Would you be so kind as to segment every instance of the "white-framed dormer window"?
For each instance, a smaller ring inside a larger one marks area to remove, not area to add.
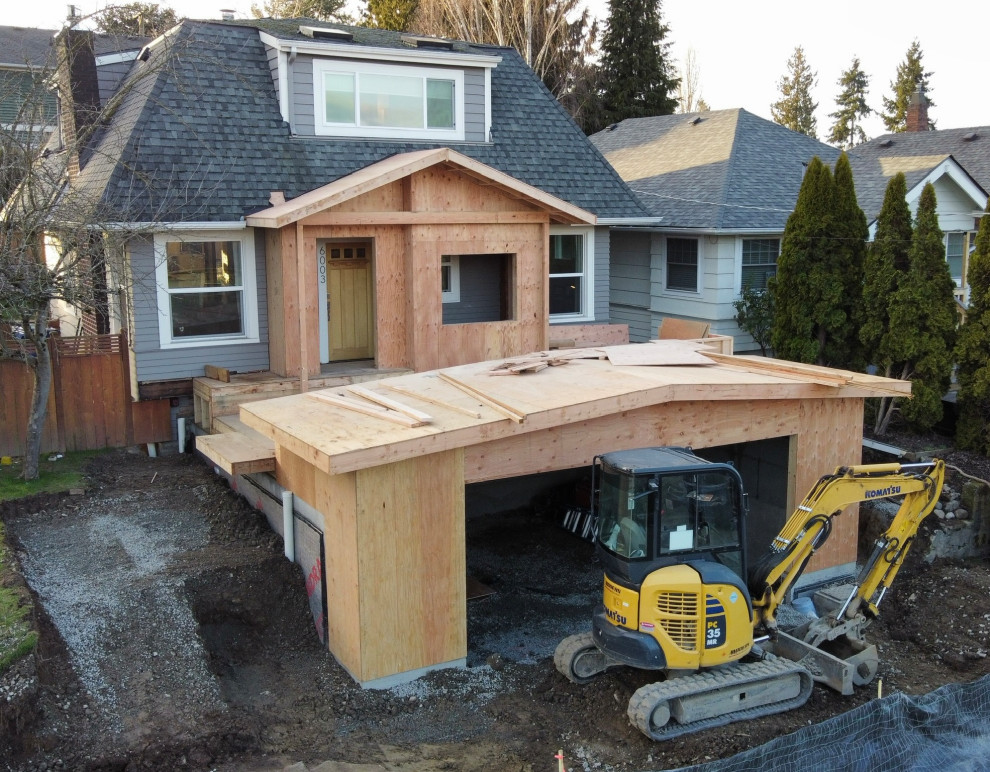
[[[664,280],[664,291],[696,293],[700,291],[700,274],[699,241],[694,238],[687,238],[667,237],[665,241]]]
[[[552,225],[550,233],[549,256],[549,320],[557,322],[594,321],[594,229]]]
[[[421,139],[464,140],[464,74],[462,70],[441,68],[394,65],[355,61],[329,60],[314,60],[315,116],[315,131],[317,135]]]
[[[442,303],[456,303],[460,302],[460,259],[458,255],[445,255],[441,257],[441,281]]]
[[[175,233],[155,234],[155,251],[160,343],[162,348],[191,347],[259,342],[259,332],[253,237],[250,231],[179,234]]]

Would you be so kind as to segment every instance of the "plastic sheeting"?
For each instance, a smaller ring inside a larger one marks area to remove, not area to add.
[[[821,771],[876,772],[954,772],[990,770],[990,675],[968,684],[950,684],[923,696],[910,696],[899,693],[868,703],[823,723],[808,727],[727,759],[681,768],[680,772],[770,772]]]

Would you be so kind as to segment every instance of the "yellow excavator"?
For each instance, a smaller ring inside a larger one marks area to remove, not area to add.
[[[816,680],[847,694],[872,680],[878,668],[877,649],[866,642],[864,633],[903,562],[922,520],[936,507],[944,480],[944,462],[844,466],[821,478],[774,539],[766,555],[749,567],[745,550],[747,503],[740,474],[731,464],[706,462],[689,448],[653,447],[612,452],[595,457],[592,469],[593,513],[597,515],[596,552],[605,569],[603,602],[594,613],[591,631],[568,637],[557,646],[554,658],[557,669],[573,683],[586,683],[612,666],[627,666],[661,672],[663,679],[637,689],[628,705],[629,720],[651,739],[663,740],[736,721],[781,712],[805,704]],[[778,629],[777,612],[812,556],[830,535],[833,519],[852,503],[898,498],[902,500],[889,528],[878,539],[856,581],[841,593],[818,593],[819,616],[787,630]]]

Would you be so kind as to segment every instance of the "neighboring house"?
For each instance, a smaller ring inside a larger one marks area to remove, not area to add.
[[[881,136],[855,148],[850,154],[860,204],[871,221],[871,233],[875,228],[875,219],[882,203],[886,181],[897,172],[904,172],[908,183],[908,202],[914,212],[925,183],[931,181],[936,189],[939,225],[945,234],[947,260],[957,287],[957,296],[963,304],[968,304],[968,287],[965,282],[969,255],[975,247],[975,238],[990,189],[990,126],[957,129],[909,131]]]
[[[57,121],[57,103],[54,93],[49,93],[46,97],[39,99],[38,92],[49,69],[51,43],[56,31],[30,28],[0,26],[0,125],[5,131],[20,130],[26,137],[35,132],[43,136],[54,129]]]
[[[0,26],[0,126],[7,130],[20,126],[38,136],[40,141],[57,126],[58,100],[54,89],[49,90],[43,98],[38,98],[37,89],[53,76],[55,65],[54,50],[52,44],[57,31],[22,27]],[[104,35],[94,35],[94,50],[101,98],[105,101],[115,89],[144,45],[150,41],[146,38]],[[31,115],[25,114],[25,104]]]
[[[757,344],[735,324],[733,304],[744,286],[762,288],[775,272],[781,236],[797,196],[807,164],[817,155],[831,165],[840,151],[741,109],[628,119],[590,137],[650,212],[651,218],[614,227],[611,239],[612,265],[611,310],[613,321],[629,323],[631,341],[655,338],[660,321],[666,316],[710,322],[712,333],[736,336],[735,350],[753,350]]]
[[[630,340],[654,338],[661,319],[668,316],[710,322],[712,332],[735,336],[736,351],[756,350],[755,342],[735,325],[733,304],[745,287],[763,288],[774,273],[784,227],[795,203],[807,164],[814,155],[833,165],[839,150],[740,109],[627,120],[590,137],[655,217],[651,220],[627,223],[612,230],[612,319],[630,324]],[[947,257],[962,298],[964,261],[975,236],[975,217],[985,205],[990,172],[984,128],[963,130],[895,134],[858,147],[849,153],[859,202],[874,232],[888,181],[899,171],[907,176],[909,203],[914,210],[926,181],[936,188],[940,225],[945,232]]]

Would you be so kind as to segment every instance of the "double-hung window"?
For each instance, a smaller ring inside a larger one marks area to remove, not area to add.
[[[593,275],[594,261],[594,229],[562,226],[551,228],[549,251],[549,313],[551,321],[589,321],[594,319]]]
[[[699,266],[698,243],[697,239],[690,239],[667,237],[666,242],[666,266],[665,289],[674,291],[699,292]]]
[[[777,261],[779,254],[780,240],[776,238],[742,239],[741,282],[741,289],[766,290],[768,285],[768,280],[776,274]]]
[[[156,274],[158,293],[160,345],[164,348],[259,341],[253,243],[247,232],[225,234],[189,235],[157,234],[155,239]]]
[[[950,272],[954,280],[957,287],[961,287],[963,280],[964,253],[966,241],[966,233],[962,232],[950,232],[945,234],[946,244],[946,257]]]
[[[462,70],[331,60],[315,60],[314,64],[315,102],[315,130],[318,135],[464,140],[464,76]]]

